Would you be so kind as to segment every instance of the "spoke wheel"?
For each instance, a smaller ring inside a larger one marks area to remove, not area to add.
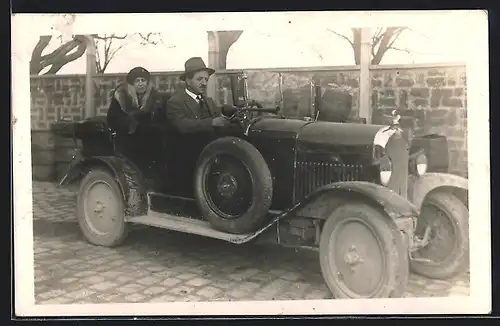
[[[238,234],[254,232],[264,225],[268,219],[268,211],[272,201],[273,187],[271,174],[266,162],[258,150],[250,143],[242,139],[234,137],[222,137],[208,144],[201,153],[197,163],[195,177],[195,192],[197,203],[203,215],[213,228],[223,232]]]
[[[249,210],[253,202],[252,184],[253,182],[252,176],[247,166],[242,162],[233,157],[226,155],[222,155],[216,157],[207,168],[208,170],[204,181],[203,188],[204,194],[210,207],[220,216],[227,219],[236,219]]]
[[[428,243],[423,247],[413,253],[413,258],[411,262],[412,271],[416,273],[430,278],[443,279],[449,278],[466,271],[468,267],[469,259],[469,242],[468,219],[468,211],[464,204],[456,197],[452,194],[443,192],[436,192],[428,195],[423,204],[420,216],[417,225],[415,233],[419,238],[423,238],[426,230],[429,229],[429,236]]]

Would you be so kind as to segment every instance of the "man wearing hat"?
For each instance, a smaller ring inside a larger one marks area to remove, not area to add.
[[[175,141],[170,144],[177,156],[170,162],[171,170],[177,172],[171,176],[174,185],[184,184],[181,188],[187,191],[180,196],[191,197],[193,192],[193,183],[191,182],[195,169],[195,164],[199,154],[203,148],[210,140],[215,127],[222,127],[230,123],[228,119],[221,115],[221,110],[211,98],[206,95],[207,83],[214,70],[206,67],[202,59],[203,58],[195,57],[187,60],[185,64],[185,72],[179,77],[185,83],[185,87],[174,94],[168,101],[166,105],[166,116],[170,126],[177,132],[182,139],[181,143]]]
[[[217,106],[213,99],[207,96],[207,83],[210,77],[215,71],[205,65],[204,61],[199,57],[194,57],[187,60],[185,64],[185,71],[179,78],[185,82],[185,89],[173,95],[168,101],[166,107],[166,115],[171,125],[179,132],[183,134],[205,132],[211,132],[214,126],[219,127],[229,124],[229,120],[221,115],[221,110]]]

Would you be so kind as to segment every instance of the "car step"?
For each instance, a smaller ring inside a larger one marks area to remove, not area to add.
[[[232,234],[223,232],[213,229],[209,223],[205,221],[162,213],[156,212],[150,210],[148,215],[127,218],[127,222],[144,225],[181,232],[203,236],[235,243],[243,243],[251,240],[253,234]]]

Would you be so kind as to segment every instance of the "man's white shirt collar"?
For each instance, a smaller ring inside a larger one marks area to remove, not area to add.
[[[186,88],[185,89],[186,93],[190,96],[197,102],[199,102],[199,101],[196,94],[195,94]]]

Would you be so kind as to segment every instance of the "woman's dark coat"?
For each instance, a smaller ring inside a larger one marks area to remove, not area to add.
[[[147,169],[151,162],[151,153],[154,153],[154,149],[161,145],[158,138],[153,131],[152,126],[152,115],[163,112],[164,97],[149,84],[146,91],[143,96],[139,99],[133,86],[126,83],[122,83],[112,92],[111,102],[107,116],[107,122],[109,127],[116,133],[114,140],[115,150],[118,155],[123,155],[142,169]]]
[[[138,98],[137,94],[134,87],[127,83],[122,83],[116,87],[112,94],[111,101],[107,116],[107,120],[109,127],[118,133],[122,133],[124,132],[130,134],[134,133],[137,127],[138,123],[146,119],[151,120],[151,113],[161,112],[164,105],[164,100],[161,94],[153,88],[152,84],[149,84],[146,91],[142,97]]]

